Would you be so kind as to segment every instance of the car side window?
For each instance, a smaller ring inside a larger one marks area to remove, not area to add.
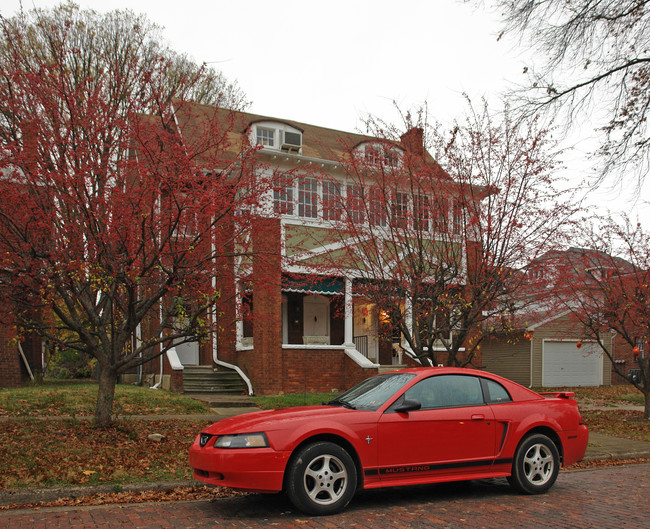
[[[484,401],[480,381],[477,377],[462,375],[442,375],[433,376],[421,381],[405,392],[405,398],[418,400],[422,405],[421,409],[441,408],[483,405]]]
[[[500,384],[492,380],[484,379],[483,378],[485,386],[487,390],[486,399],[490,404],[495,404],[507,402],[511,402],[512,400],[509,394],[505,388]]]

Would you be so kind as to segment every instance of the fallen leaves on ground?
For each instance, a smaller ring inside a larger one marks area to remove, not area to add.
[[[634,459],[605,459],[590,461],[583,461],[573,464],[565,469],[570,470],[587,469],[601,467],[610,467],[627,465],[631,464],[650,463],[650,459],[646,458],[636,458]]]
[[[644,419],[641,411],[618,409],[606,410],[582,410],[581,412],[585,423],[591,431],[596,431],[608,434],[616,437],[640,440],[646,441],[650,441],[650,420]]]
[[[0,474],[0,489],[6,489],[113,483],[165,481],[191,479],[191,471],[188,461],[188,450],[196,436],[208,423],[204,421],[181,420],[121,421],[109,427],[98,427],[89,422],[65,420],[10,420],[0,422],[0,459],[3,463],[3,470]],[[147,436],[153,433],[164,434],[164,440],[160,442],[150,441]]]
[[[82,506],[115,504],[161,502],[189,501],[194,500],[210,500],[227,497],[231,497],[246,494],[231,489],[220,487],[195,486],[191,487],[181,487],[165,490],[150,490],[103,493],[98,493],[75,497],[60,498],[54,501],[0,506],[0,510],[6,510],[22,508],[36,508],[66,506]]]

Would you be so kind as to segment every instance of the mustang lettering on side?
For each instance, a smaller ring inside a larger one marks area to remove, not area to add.
[[[539,494],[547,491],[555,483],[560,467],[575,463],[584,457],[589,433],[571,392],[539,394],[504,378],[483,371],[455,368],[420,368],[395,371],[371,377],[324,405],[254,412],[222,420],[200,432],[190,450],[189,458],[195,478],[209,484],[250,491],[274,493],[284,491],[297,508],[308,514],[325,515],[339,512],[348,504],[357,490],[450,481],[505,477],[516,490],[528,494]]]

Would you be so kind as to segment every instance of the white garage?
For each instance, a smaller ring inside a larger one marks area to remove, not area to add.
[[[589,386],[598,386],[603,384],[603,357],[598,344],[592,342],[584,343],[578,349],[576,341],[562,341],[544,340],[542,354],[542,383],[544,387]]]

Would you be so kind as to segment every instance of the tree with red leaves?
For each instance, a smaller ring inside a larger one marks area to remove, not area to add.
[[[584,334],[584,340],[594,341],[611,362],[614,372],[627,380],[644,395],[645,418],[650,420],[650,236],[640,224],[632,222],[627,218],[615,219],[610,217],[602,219],[583,235],[583,248],[563,253],[563,258],[549,265],[557,310],[569,310],[575,324]],[[616,337],[613,348],[609,344],[612,337]]]
[[[117,11],[102,15],[68,4],[50,11],[36,11],[0,21],[0,160],[2,195],[0,210],[0,285],[4,299],[15,302],[22,329],[37,332],[57,346],[78,350],[96,359],[100,370],[95,420],[102,424],[111,422],[114,389],[118,376],[184,342],[203,340],[220,324],[215,306],[221,294],[216,285],[234,254],[237,236],[248,229],[249,213],[263,192],[254,176],[254,149],[230,142],[232,120],[228,112],[187,102],[192,98],[229,108],[241,104],[241,93],[216,74],[158,45],[156,27],[129,12]],[[247,249],[239,244],[237,251],[244,254]]]
[[[575,209],[556,187],[553,178],[554,159],[547,131],[539,128],[535,122],[512,122],[507,110],[499,121],[491,114],[486,105],[476,111],[469,103],[470,115],[448,133],[429,125],[425,109],[404,116],[404,129],[373,118],[367,123],[374,140],[350,147],[344,165],[348,184],[340,202],[331,256],[324,269],[356,278],[355,291],[377,306],[383,315],[385,334],[397,337],[404,352],[424,365],[469,366],[475,361],[485,336],[508,329],[514,312],[524,308],[521,293],[525,280],[518,268],[563,240],[564,230]]]

